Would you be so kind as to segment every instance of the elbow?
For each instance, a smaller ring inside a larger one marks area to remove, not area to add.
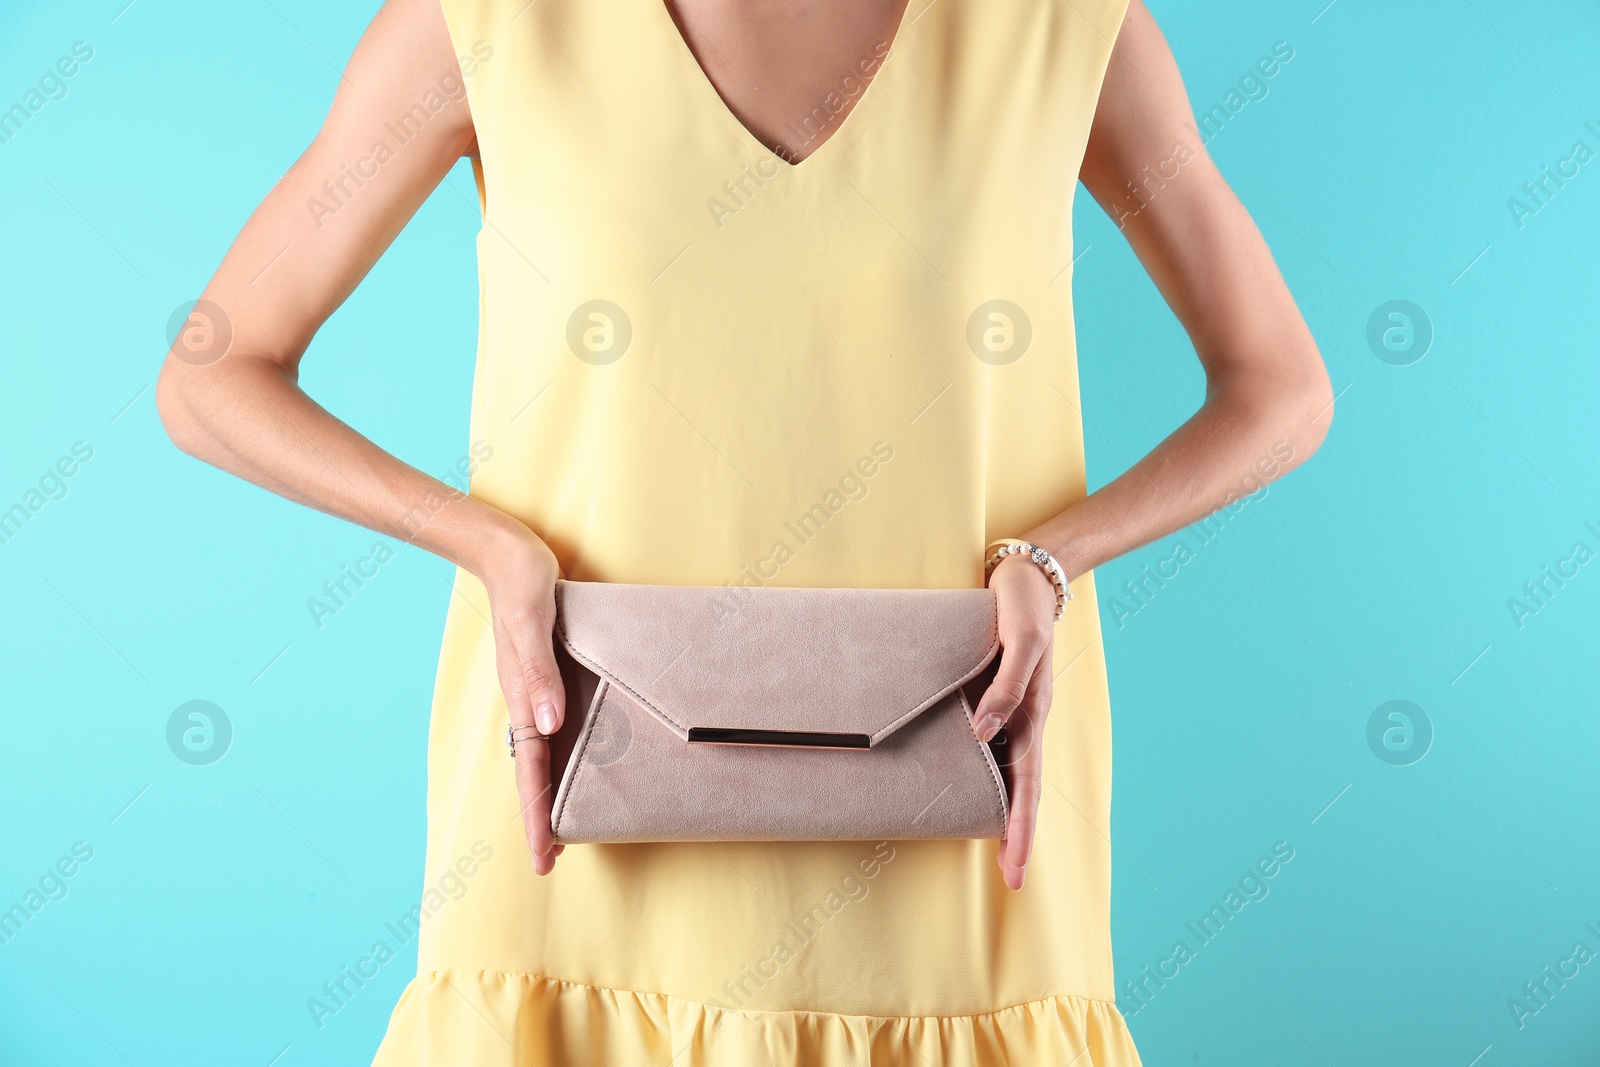
[[[1322,364],[1322,357],[1314,354],[1314,373],[1307,374],[1308,380],[1294,394],[1294,411],[1305,421],[1301,421],[1301,445],[1308,460],[1328,438],[1328,430],[1333,429],[1333,407],[1334,403],[1333,384],[1328,377],[1328,368]]]
[[[1333,419],[1335,397],[1325,365],[1315,345],[1307,338],[1304,344],[1295,344],[1292,358],[1284,358],[1282,346],[1270,370],[1255,367],[1216,381],[1213,395],[1231,396],[1233,409],[1259,447],[1268,446],[1272,457],[1261,461],[1272,467],[1274,479],[1301,465],[1319,450],[1327,436]]]
[[[1303,369],[1283,383],[1276,406],[1281,437],[1291,451],[1296,466],[1307,460],[1319,450],[1326,439],[1332,423],[1336,399],[1328,373],[1319,352],[1313,345],[1298,363]]]
[[[168,437],[181,451],[198,458],[204,458],[206,436],[202,421],[197,414],[197,402],[193,369],[169,357],[161,369],[155,388],[155,402],[159,419]]]

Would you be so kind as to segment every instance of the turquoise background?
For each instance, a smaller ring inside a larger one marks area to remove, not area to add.
[[[1341,399],[1329,442],[1309,465],[1230,515],[1212,540],[1178,533],[1099,571],[1116,717],[1114,934],[1119,978],[1141,979],[1187,941],[1193,958],[1119,1001],[1148,1064],[1579,1066],[1600,1057],[1600,962],[1589,962],[1518,1024],[1508,1002],[1583,943],[1600,953],[1600,728],[1595,711],[1600,562],[1588,562],[1520,627],[1507,602],[1581,543],[1600,550],[1596,236],[1600,231],[1600,161],[1589,163],[1519,228],[1507,202],[1581,140],[1600,152],[1600,13],[1592,3],[1310,1],[1191,5],[1154,2],[1199,110],[1223,99],[1280,40],[1295,54],[1210,142],[1211,150],[1266,234],[1321,345]],[[320,631],[304,603],[380,538],[278,499],[178,454],[159,429],[150,393],[170,314],[199,290],[245,216],[312,136],[372,3],[0,2],[0,106],[8,106],[79,39],[95,56],[0,153],[1,508],[21,498],[78,441],[94,454],[0,551],[3,647],[0,908],[10,907],[80,841],[93,855],[0,951],[0,1064],[312,1064],[366,1063],[415,962],[411,944],[319,1031],[305,1003],[421,896],[425,720],[450,578],[446,563],[404,548]],[[472,255],[478,213],[469,168],[460,165],[317,340],[303,380],[315,398],[412,464],[443,475],[465,456],[476,292]],[[1184,336],[1107,219],[1080,197],[1076,289],[1092,483],[1108,481],[1193,411],[1203,383]],[[234,731],[225,759],[196,767],[174,758],[165,733],[174,708],[197,698],[221,705]],[[1424,359],[1401,367],[1377,357],[1366,336],[1375,309],[1402,298],[1422,307],[1434,335]],[[1390,700],[1411,701],[1432,729],[1427,750],[1369,746],[1368,719]],[[1276,846],[1294,852],[1207,944],[1190,928]],[[1132,615],[1115,617],[1110,599],[1183,540],[1194,555]]]

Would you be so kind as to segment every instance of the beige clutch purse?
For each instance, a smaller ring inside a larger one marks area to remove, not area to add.
[[[998,649],[995,597],[988,589],[923,590],[679,587],[559,581],[556,651],[567,693],[567,721],[553,740],[553,834],[563,842],[1003,838],[1008,812],[1007,785],[996,755],[1004,742],[979,742],[972,725],[973,701]]]

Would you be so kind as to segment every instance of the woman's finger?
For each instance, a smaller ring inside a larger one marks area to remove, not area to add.
[[[989,741],[1004,727],[1026,698],[1030,679],[1049,645],[1049,635],[1036,638],[1029,634],[1015,633],[1010,635],[1002,634],[1002,656],[994,678],[984,692],[974,713],[974,730],[981,741]]]
[[[553,640],[554,604],[510,617],[503,624],[515,653],[519,687],[524,695],[523,708],[513,709],[512,724],[535,726],[540,733],[548,735],[558,732],[564,719],[564,690],[559,669],[554,658]],[[527,716],[519,721],[517,712]]]
[[[1030,677],[1021,706],[1011,719],[1007,731],[1007,751],[1012,757],[1008,765],[1010,788],[1010,814],[1006,839],[1001,845],[997,857],[1007,886],[1014,890],[1022,888],[1033,845],[1037,821],[1037,811],[1042,789],[1043,751],[1043,731],[1051,700],[1051,679],[1048,660],[1044,660]]]
[[[495,621],[497,652],[510,725],[544,734],[555,734],[564,719],[564,691],[553,651],[553,611],[536,610],[509,615]],[[543,739],[528,737],[515,743],[516,778],[525,831],[536,873],[548,874],[559,851],[553,839],[550,817],[552,797],[550,744]],[[519,730],[519,738],[531,731]]]
[[[558,847],[554,845],[551,824],[552,799],[550,747],[549,742],[538,739],[517,742],[515,748],[516,778],[525,831],[537,874],[547,874],[553,867]]]

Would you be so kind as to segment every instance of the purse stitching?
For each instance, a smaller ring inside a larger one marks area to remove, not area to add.
[[[981,746],[979,755],[995,780],[1001,815],[1000,840],[1005,841],[1009,827],[1009,805],[1003,781],[996,763],[985,742],[980,740],[976,743]],[[985,658],[982,665],[969,678],[980,672],[991,660],[999,645],[998,628],[998,597],[991,597],[991,628],[992,636],[989,656]],[[971,721],[976,709],[971,708],[968,712],[969,725],[976,725]],[[961,697],[964,708],[967,704],[966,695],[962,690]]]
[[[976,664],[964,675],[953,683],[935,692],[898,719],[892,721],[872,736],[871,743],[875,744],[929,708],[932,704],[948,695],[982,671],[992,659],[998,648],[998,625],[997,598],[989,597],[991,611],[990,624],[991,636],[989,645]]]
[[[641,694],[614,676],[614,672],[608,670],[576,649],[558,617],[557,626],[564,646],[571,655],[589,669],[600,676],[608,683],[622,690],[659,718],[686,734],[688,729]]]
[[[608,678],[602,677],[586,719],[584,730],[571,756],[571,765],[564,779],[565,790],[561,793],[560,802],[552,818],[552,837],[560,837],[557,828],[569,800],[576,790],[579,773],[584,765],[588,744],[604,700],[604,695],[611,684]]]
[[[1000,840],[1004,841],[1007,835],[1009,820],[1009,805],[1005,794],[1004,783],[992,754],[987,751],[986,743],[977,739],[974,732],[975,743],[980,747],[977,754],[995,783],[999,802],[999,812],[1001,819]],[[968,702],[964,691],[958,690],[961,706],[969,727],[973,726],[973,711]]]
[[[614,676],[615,672],[606,669],[575,647],[565,626],[559,601],[564,598],[559,584],[557,588],[558,607],[555,623],[555,629],[565,648],[573,657],[608,683],[616,686],[633,698],[653,714],[686,736],[688,728],[679,723],[672,717],[624,682]]]

